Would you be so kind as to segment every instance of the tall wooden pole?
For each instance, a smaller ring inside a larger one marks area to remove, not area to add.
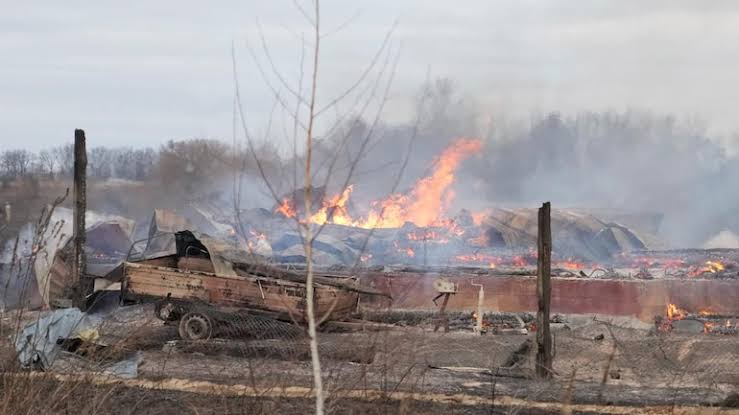
[[[73,194],[74,198],[73,217],[73,241],[74,257],[72,275],[72,289],[73,301],[80,307],[84,307],[85,290],[82,286],[82,277],[85,273],[86,265],[86,260],[84,250],[85,240],[86,236],[85,232],[86,196],[86,170],[87,164],[85,131],[79,129],[75,129],[74,156],[74,173]]]
[[[538,211],[538,246],[537,279],[538,310],[537,315],[537,332],[536,337],[537,343],[536,366],[536,373],[541,378],[552,378],[552,341],[549,322],[550,318],[550,308],[551,286],[550,276],[551,268],[551,254],[552,244],[551,235],[550,202],[545,202]]]

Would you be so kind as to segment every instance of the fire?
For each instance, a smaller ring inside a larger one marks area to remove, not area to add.
[[[521,256],[514,256],[511,261],[514,266],[521,268],[526,266],[527,265],[525,259]]]
[[[250,237],[246,242],[247,248],[249,252],[254,252],[258,250],[259,246],[259,241],[266,241],[267,239],[266,234],[252,229],[249,230]]]
[[[679,320],[685,318],[688,314],[688,312],[679,308],[674,304],[671,303],[667,305],[667,309],[666,314],[669,320]]]
[[[415,256],[415,252],[412,248],[406,247],[400,247],[397,241],[396,240],[393,244],[396,249],[397,252],[404,254],[409,257],[411,257],[411,258]]]
[[[360,227],[373,228],[389,228],[400,227],[406,222],[411,222],[421,227],[438,224],[448,206],[455,196],[449,187],[454,183],[455,172],[462,160],[482,149],[482,141],[474,139],[458,139],[450,147],[446,148],[438,159],[434,170],[432,174],[418,181],[408,195],[395,194],[384,200],[377,203],[366,219],[361,223]]]
[[[436,224],[436,226],[444,227],[448,233],[458,236],[464,235],[465,231],[461,226],[452,219],[440,219]]]
[[[284,198],[276,209],[276,211],[289,218],[291,217],[295,217],[296,213],[289,199],[288,198]]]
[[[488,263],[490,268],[496,268],[497,264],[501,262],[500,258],[492,255],[481,253],[475,253],[474,254],[462,255],[458,255],[454,258],[462,262],[478,263],[481,264]]]
[[[696,313],[692,313],[678,307],[674,304],[667,304],[666,319],[662,320],[658,327],[659,331],[667,332],[671,331],[673,327],[671,322],[688,318],[696,319],[703,322],[703,332],[707,334],[728,334],[732,335],[737,333],[736,323],[732,323],[732,319],[728,319],[724,322],[718,321],[714,313],[710,310],[701,310]]]
[[[683,259],[675,258],[656,258],[645,256],[634,257],[632,261],[631,266],[635,268],[657,268],[670,269],[683,267],[685,265],[685,261]]]
[[[582,263],[580,263],[570,259],[557,263],[559,267],[566,269],[575,270],[580,270],[585,268],[585,265]]]
[[[418,230],[407,234],[408,240],[415,241],[426,241],[443,244],[448,243],[450,240],[444,237],[438,232],[433,230],[428,229],[426,230]]]
[[[699,276],[706,273],[717,273],[725,270],[725,266],[721,262],[717,261],[712,261],[708,260],[701,267],[697,268],[690,272],[690,276]]]
[[[715,261],[706,261],[705,265],[704,269],[703,267],[704,272],[714,273],[716,272],[723,271],[725,268],[723,264],[719,262]]]
[[[383,200],[370,203],[371,208],[366,217],[356,220],[350,216],[345,206],[353,190],[353,186],[349,186],[339,194],[325,200],[321,209],[311,215],[307,222],[318,224],[330,223],[365,228],[395,228],[403,226],[408,221],[420,227],[432,226],[445,227],[453,234],[460,235],[464,233],[459,225],[442,216],[451,203],[455,195],[451,187],[455,179],[455,173],[461,162],[471,155],[480,151],[482,144],[481,140],[461,138],[457,140],[444,150],[436,161],[433,172],[428,176],[418,180],[408,194],[394,194]],[[287,217],[295,217],[296,211],[287,198],[275,210]]]
[[[335,195],[324,201],[322,208],[312,215],[309,222],[319,224],[326,223],[330,219],[332,223],[343,225],[352,225],[352,220],[347,211],[345,206],[353,190],[353,185],[349,185],[342,193]],[[329,213],[332,218],[329,218]]]
[[[492,210],[488,208],[481,211],[475,212],[471,212],[471,217],[472,215],[473,222],[476,226],[480,226],[487,217],[491,214]]]

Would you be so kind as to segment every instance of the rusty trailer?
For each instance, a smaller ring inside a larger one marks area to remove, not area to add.
[[[167,254],[134,261],[125,261],[118,269],[118,278],[121,282],[121,297],[124,302],[155,302],[156,317],[168,322],[179,322],[180,335],[188,340],[209,338],[219,324],[226,324],[246,315],[259,315],[300,324],[306,323],[306,290],[305,275],[277,268],[270,265],[228,261],[221,255],[222,250],[205,236],[186,231],[177,233],[175,240]],[[339,321],[347,319],[356,310],[360,294],[379,295],[377,291],[359,286],[357,278],[317,275],[314,280],[314,289],[316,315],[322,321]]]

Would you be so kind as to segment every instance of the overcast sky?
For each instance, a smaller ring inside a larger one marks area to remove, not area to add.
[[[403,119],[409,100],[429,70],[434,77],[450,77],[482,110],[520,115],[557,110],[565,113],[592,110],[636,108],[702,118],[719,134],[739,129],[739,118],[734,115],[739,93],[739,1],[577,1],[469,0],[457,2],[421,0],[324,1],[324,26],[329,31],[356,15],[344,29],[326,38],[322,77],[326,97],[361,70],[395,20],[399,23],[392,42],[402,50],[388,113],[391,119]],[[259,18],[278,65],[290,73],[297,63],[296,34],[307,29],[290,1],[131,1],[122,2],[64,1],[5,2],[0,13],[0,142],[3,147],[39,148],[70,141],[75,127],[87,129],[90,145],[158,145],[169,139],[196,137],[231,137],[232,87],[230,48],[233,40],[237,43],[246,108],[253,119],[263,121],[270,109],[270,101],[250,63],[242,41],[255,37],[255,22]]]

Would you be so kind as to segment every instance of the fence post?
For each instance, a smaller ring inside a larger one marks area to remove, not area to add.
[[[537,343],[536,366],[536,373],[539,378],[552,378],[552,341],[549,322],[550,318],[551,276],[551,252],[552,244],[551,235],[550,202],[545,202],[538,211],[538,239],[537,280],[538,310],[537,315],[537,326],[536,339]]]
[[[73,194],[74,198],[73,215],[73,247],[74,257],[72,273],[72,300],[79,307],[84,308],[85,296],[86,294],[83,282],[83,276],[86,270],[86,260],[84,250],[86,235],[85,231],[86,227],[85,223],[86,205],[86,171],[87,165],[85,130],[75,129],[74,154],[74,171]]]

